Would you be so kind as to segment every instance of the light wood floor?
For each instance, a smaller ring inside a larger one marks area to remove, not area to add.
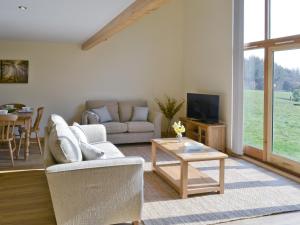
[[[13,171],[4,173],[0,173],[0,224],[3,225],[56,225],[48,186],[45,175],[43,170],[30,170],[28,171]]]
[[[27,168],[20,170],[10,168],[9,170],[4,170],[0,171],[0,225],[56,225],[49,191],[45,175],[43,169],[35,169],[31,170]],[[221,224],[225,225],[262,225],[266,224],[279,225],[300,225],[300,212],[289,213],[242,220],[224,223]],[[38,157],[40,156],[34,153],[33,157]]]

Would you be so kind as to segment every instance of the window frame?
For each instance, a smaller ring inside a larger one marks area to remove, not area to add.
[[[263,149],[258,149],[252,146],[247,145],[243,145],[244,154],[264,162],[268,162],[275,165],[293,172],[299,174],[300,167],[300,163],[288,159],[283,157],[272,154],[272,102],[273,104],[272,95],[272,79],[273,51],[277,49],[300,49],[300,34],[271,39],[270,36],[270,15],[270,0],[265,0],[265,16],[264,21],[265,31],[264,40],[256,41],[254,42],[244,43],[244,52],[248,50],[259,49],[263,48],[265,53],[264,58],[264,126],[263,124],[264,129],[263,133],[264,137]]]

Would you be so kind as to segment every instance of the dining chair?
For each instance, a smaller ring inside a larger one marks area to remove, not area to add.
[[[12,164],[14,167],[14,153],[16,150],[16,141],[14,132],[15,124],[16,121],[18,117],[17,115],[0,115],[0,142],[3,143],[8,143],[9,150]],[[13,148],[12,144],[13,142],[14,146]]]
[[[33,127],[31,127],[30,132],[30,137],[33,132],[35,135],[36,142],[31,142],[33,143],[37,143],[39,148],[40,154],[42,154],[42,148],[39,135],[40,123],[41,120],[43,115],[44,109],[44,107],[39,107],[37,110],[37,114]],[[20,148],[21,150],[22,139],[26,131],[25,128],[22,128],[20,131],[20,139],[19,143],[18,152],[17,156],[19,156]]]

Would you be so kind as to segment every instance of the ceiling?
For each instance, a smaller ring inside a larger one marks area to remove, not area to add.
[[[136,0],[1,0],[0,11],[0,39],[11,40],[45,41],[50,42],[59,42],[82,43],[103,27],[135,1]],[[28,10],[22,10],[17,7],[20,6],[26,6]]]

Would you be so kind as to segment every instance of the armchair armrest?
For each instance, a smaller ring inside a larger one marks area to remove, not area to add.
[[[88,125],[81,125],[80,127],[85,134],[87,138],[89,143],[92,143],[103,142],[107,141],[106,129],[103,125],[99,124],[92,124]]]
[[[162,113],[157,111],[153,111],[155,112],[150,112],[149,115],[149,122],[152,122],[154,125],[154,132],[155,138],[160,138],[161,136],[161,125],[162,117]]]
[[[72,163],[58,164],[53,165],[46,168],[46,174],[75,171],[80,170],[87,170],[94,169],[111,167],[124,166],[135,165],[139,165],[143,166],[144,163],[144,159],[140,157],[123,157],[119,158],[103,159],[97,160],[93,160],[76,162]]]
[[[58,225],[69,224],[77,225],[84,224],[113,224],[122,222],[140,220],[141,216],[143,200],[143,168],[144,160],[139,157],[126,157],[120,158],[102,160],[84,161],[80,162],[56,165],[51,166],[46,169],[46,173],[56,218]]]

